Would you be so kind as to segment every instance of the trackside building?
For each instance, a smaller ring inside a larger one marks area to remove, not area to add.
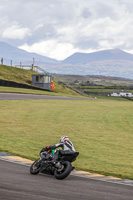
[[[40,74],[42,75],[33,74],[32,77],[32,84],[39,87],[43,88],[47,90],[51,90],[51,75]]]

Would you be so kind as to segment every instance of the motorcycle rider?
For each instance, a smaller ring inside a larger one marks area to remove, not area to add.
[[[54,145],[47,146],[41,150],[41,153],[47,150],[47,151],[50,150],[55,149],[59,147],[60,147],[64,150],[55,150],[54,159],[50,162],[54,163],[52,164],[56,163],[56,162],[58,159],[59,154],[67,155],[68,154],[73,154],[74,151],[75,153],[75,149],[72,143],[69,139],[68,136],[63,136],[60,138],[60,142]]]

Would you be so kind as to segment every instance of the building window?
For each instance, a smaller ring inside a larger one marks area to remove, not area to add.
[[[39,76],[36,76],[36,82],[39,82]]]
[[[50,76],[44,76],[44,83],[50,83]]]
[[[40,83],[43,83],[43,76],[40,76]]]

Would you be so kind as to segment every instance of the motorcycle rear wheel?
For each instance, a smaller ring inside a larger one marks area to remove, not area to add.
[[[63,179],[67,177],[71,172],[72,170],[72,166],[70,162],[66,161],[65,160],[62,164],[63,168],[61,171],[56,170],[54,171],[54,175],[56,178],[57,179]]]
[[[37,160],[31,165],[30,169],[30,173],[34,175],[38,174],[41,168],[41,162],[39,158],[38,160]]]

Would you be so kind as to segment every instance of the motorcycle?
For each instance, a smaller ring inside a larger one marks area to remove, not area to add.
[[[40,153],[40,158],[33,163],[30,168],[30,173],[34,175],[35,175],[41,172],[42,173],[48,173],[55,176],[57,180],[58,179],[63,179],[67,177],[71,172],[74,168],[71,163],[76,160],[76,159],[79,154],[79,152],[67,152],[67,153],[63,151],[58,150],[59,151],[59,155],[57,160],[54,164],[52,161],[53,160],[55,156],[54,154],[55,154],[57,150],[54,149],[55,150],[45,150],[45,151]]]

